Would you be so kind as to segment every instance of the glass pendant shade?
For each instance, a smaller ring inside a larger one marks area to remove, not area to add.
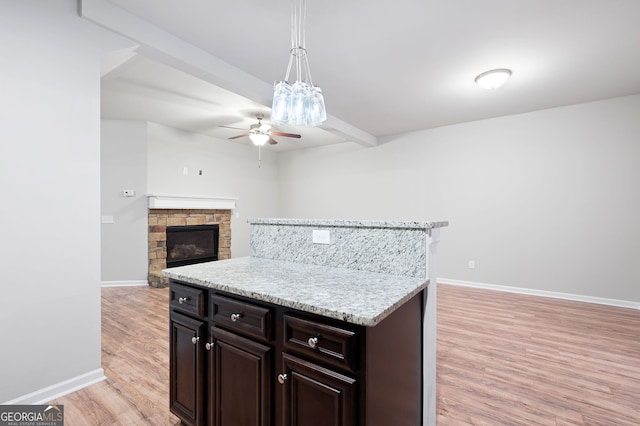
[[[300,81],[296,81],[292,86],[292,95],[291,93],[292,103],[290,113],[290,123],[296,125],[308,125],[308,119],[310,96],[310,91],[307,83]]]
[[[313,86],[311,89],[311,99],[310,114],[309,121],[311,126],[316,126],[321,124],[327,119],[325,106],[321,88],[317,86]]]
[[[278,125],[284,125],[288,124],[292,101],[291,92],[291,86],[285,81],[276,81],[274,84],[274,91],[272,108],[271,119],[272,122]]]
[[[305,24],[306,0],[292,0],[292,26],[290,58],[284,81],[275,81],[271,117],[271,121],[278,125],[291,125],[314,126],[322,124],[326,119],[326,113],[324,99],[321,88],[313,85],[305,45]],[[292,84],[287,83],[294,63],[295,64],[296,81]]]

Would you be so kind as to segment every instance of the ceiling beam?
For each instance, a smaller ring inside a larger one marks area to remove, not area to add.
[[[140,61],[140,56],[135,53],[138,46],[133,46],[123,49],[113,51],[103,55],[101,63],[101,78],[103,81],[109,79],[115,79],[117,78]]]
[[[133,15],[113,4],[103,0],[81,0],[79,10],[80,16],[96,24],[130,39],[137,45],[136,52],[142,55],[161,62],[270,108],[272,99],[272,85],[261,80],[223,61],[200,48],[189,43],[148,22]],[[326,122],[320,127],[324,130],[340,135],[348,141],[352,141],[365,146],[375,146],[378,142],[376,137],[335,117],[328,115]]]

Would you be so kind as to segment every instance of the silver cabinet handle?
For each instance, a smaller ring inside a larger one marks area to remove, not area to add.
[[[230,318],[232,322],[236,322],[237,320],[241,318],[242,314],[240,313],[232,313],[230,317]]]
[[[211,342],[207,342],[205,346],[206,350],[210,350],[214,347],[214,343],[213,341]]]
[[[315,349],[317,346],[318,342],[318,338],[316,337],[312,337],[308,339],[308,345],[313,349]]]
[[[178,304],[183,304],[187,302],[190,299],[187,297],[179,297],[178,302],[180,303]]]
[[[196,337],[192,337],[191,341],[193,345],[197,344],[200,338],[199,336],[194,336]]]
[[[288,377],[287,374],[283,374],[285,373],[278,375],[277,379],[280,384],[284,384]]]

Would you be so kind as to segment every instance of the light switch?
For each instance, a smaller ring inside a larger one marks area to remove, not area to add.
[[[101,216],[101,223],[105,224],[109,224],[114,223],[114,217],[111,215],[105,215]]]
[[[135,195],[135,190],[129,189],[122,190],[125,197],[134,197]]]

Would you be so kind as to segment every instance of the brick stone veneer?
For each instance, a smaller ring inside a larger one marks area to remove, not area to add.
[[[219,237],[218,260],[231,259],[231,230],[230,226],[231,210],[175,209],[150,209],[148,216],[148,256],[149,260],[148,279],[149,285],[153,287],[168,287],[168,278],[162,276],[161,271],[167,267],[166,260],[167,255],[166,240],[166,226],[173,226],[219,224]]]

